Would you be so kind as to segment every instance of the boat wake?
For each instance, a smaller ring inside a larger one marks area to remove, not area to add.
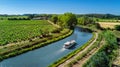
[[[66,50],[67,49],[64,48],[60,49],[60,52],[62,52]]]
[[[65,51],[66,50],[68,49],[62,48],[55,53],[59,54]]]

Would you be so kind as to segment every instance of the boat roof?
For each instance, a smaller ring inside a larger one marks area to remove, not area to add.
[[[67,43],[63,43],[66,44],[70,44],[70,42],[65,42]]]

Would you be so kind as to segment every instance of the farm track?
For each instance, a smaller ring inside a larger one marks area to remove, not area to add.
[[[105,41],[101,41],[100,44],[99,48],[95,48],[90,51],[87,55],[80,60],[74,65],[71,67],[81,67],[94,55],[102,46],[104,42]]]
[[[67,67],[65,66],[77,57],[86,51],[87,51],[87,49],[91,47],[96,41],[98,37],[98,33],[96,33],[96,37],[93,42],[88,45],[90,46],[88,46],[83,50],[78,53],[78,54],[66,61],[62,64],[57,67]],[[94,50],[96,53],[96,50],[94,48],[90,53],[89,55],[88,53],[88,56],[87,56],[81,60],[77,62],[81,64],[78,64],[77,64],[72,67],[82,67],[81,66],[82,65],[86,62],[84,61],[86,61],[92,56],[90,54],[92,53],[93,55],[94,53],[93,54]],[[82,61],[82,62],[81,63],[81,61]],[[80,66],[79,66],[79,65],[80,65]]]
[[[48,20],[47,20],[49,23],[58,28],[60,28],[60,26],[56,24],[55,25],[52,21]]]
[[[29,40],[25,40],[27,41],[24,41],[13,43],[8,44],[4,46],[0,46],[0,49],[7,47],[9,47],[17,45],[26,44],[30,43]],[[40,38],[37,37],[30,40],[34,41]]]

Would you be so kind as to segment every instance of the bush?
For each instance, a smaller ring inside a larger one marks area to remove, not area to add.
[[[115,29],[119,31],[120,31],[120,25],[115,25]]]

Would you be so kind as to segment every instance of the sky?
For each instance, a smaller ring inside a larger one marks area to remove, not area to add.
[[[28,13],[33,14],[43,14],[41,13],[48,14],[61,14],[67,12],[71,12],[77,14],[83,14],[98,13],[104,14],[108,13],[111,14],[115,14],[120,15],[120,0],[0,0],[0,14],[30,14]]]

